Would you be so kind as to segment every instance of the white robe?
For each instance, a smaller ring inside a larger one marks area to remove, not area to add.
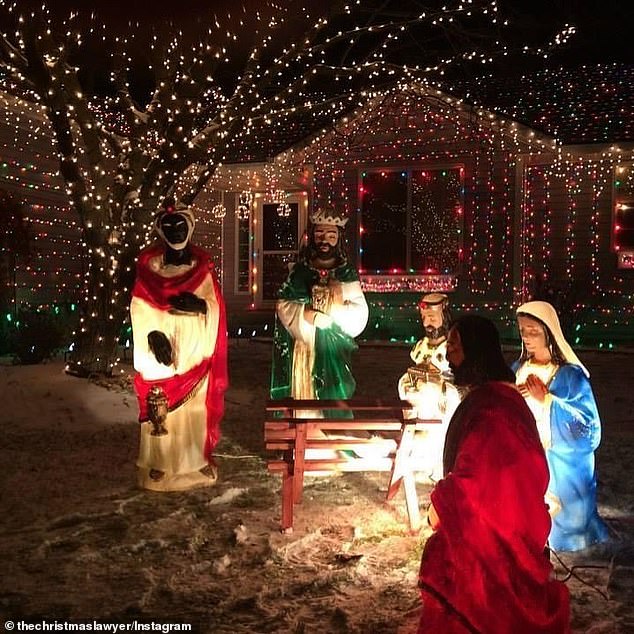
[[[186,372],[213,354],[215,348],[219,317],[219,308],[215,295],[212,277],[209,273],[194,293],[206,301],[207,307],[206,315],[159,310],[139,297],[133,297],[130,307],[133,331],[134,349],[134,367],[146,381],[169,378]],[[191,397],[179,407],[168,414],[165,423],[168,434],[163,436],[151,436],[152,424],[148,422],[141,424],[140,443],[138,461],[140,486],[154,490],[180,490],[212,484],[214,479],[199,472],[209,464],[204,453],[207,419],[206,397],[208,378],[206,378]],[[174,363],[168,366],[158,362],[149,348],[147,335],[154,330],[164,333],[170,342],[174,356]],[[154,272],[165,277],[170,277],[183,274],[190,266],[161,266],[161,257],[150,260],[150,265]],[[164,476],[157,481],[148,476],[151,469],[164,472]]]
[[[305,303],[282,299],[277,302],[276,310],[279,320],[294,339],[291,396],[296,399],[316,399],[312,377],[312,370],[315,359],[315,337],[316,327],[304,318]],[[328,315],[346,334],[353,338],[359,335],[367,325],[369,310],[359,281],[341,283],[342,303],[334,303],[331,299],[326,302]],[[329,459],[337,456],[337,453],[330,450],[308,449],[305,456],[310,459]],[[322,418],[322,410],[303,410],[295,413],[299,418]],[[330,433],[330,437],[354,437],[355,433],[351,432],[345,436]],[[322,431],[317,436],[327,436]],[[315,432],[311,430],[311,437],[315,437]]]
[[[440,373],[447,373],[450,369],[446,356],[446,340],[434,347],[429,346],[426,337],[416,343],[410,354],[414,363],[419,364],[427,362],[433,365],[439,370],[439,374],[428,381],[420,380],[413,384],[407,372],[401,376],[398,385],[399,398],[410,402],[414,407],[414,413],[409,416],[424,420],[439,420],[441,423],[430,423],[425,431],[416,433],[414,453],[416,460],[416,470],[424,473],[435,482],[444,476],[442,462],[445,436],[449,422],[460,401],[460,395],[456,387]]]
[[[296,399],[314,399],[315,397],[311,375],[314,359],[315,337],[316,327],[304,318],[305,303],[282,299],[277,302],[277,314],[282,324],[294,339],[292,382],[292,391],[291,396]],[[357,337],[366,327],[369,313],[367,304],[359,281],[341,283],[342,299],[342,304],[329,302],[327,312],[335,323],[348,335],[353,338]]]

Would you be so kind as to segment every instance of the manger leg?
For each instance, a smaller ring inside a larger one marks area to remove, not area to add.
[[[386,499],[391,500],[397,492],[405,474],[409,472],[411,475],[411,455],[413,447],[415,428],[414,424],[402,423],[401,431],[393,461]]]
[[[292,532],[293,522],[293,477],[292,470],[289,465],[282,475],[282,498],[281,521],[281,532],[288,533]]]

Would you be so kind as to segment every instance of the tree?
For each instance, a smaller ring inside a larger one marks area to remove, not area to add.
[[[503,22],[494,1],[462,0],[448,7],[425,9],[420,2],[407,0],[357,1],[349,6],[340,2],[329,14],[315,17],[288,2],[288,11],[273,3],[259,12],[245,13],[234,27],[239,37],[218,22],[194,45],[184,35],[150,37],[146,42],[120,37],[102,40],[111,53],[110,97],[98,99],[85,88],[87,50],[97,39],[95,23],[83,23],[80,15],[57,21],[44,7],[23,18],[5,3],[5,20],[15,22],[0,39],[0,64],[44,105],[56,138],[61,173],[82,226],[89,265],[82,304],[82,317],[70,370],[77,374],[110,373],[115,364],[117,340],[126,315],[135,255],[147,241],[154,212],[165,197],[174,195],[189,205],[230,152],[243,149],[287,125],[309,122],[314,129],[331,124],[335,118],[364,102],[371,95],[399,83],[429,83],[460,69],[488,62],[513,52],[502,40]],[[144,106],[132,97],[130,70],[134,65],[131,49],[147,58],[153,71],[151,97]],[[551,46],[532,51],[546,55]],[[235,59],[228,54],[232,46],[238,49]],[[245,55],[244,41],[252,39],[252,43]]]

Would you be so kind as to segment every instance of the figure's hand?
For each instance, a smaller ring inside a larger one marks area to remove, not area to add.
[[[155,330],[150,332],[148,335],[148,346],[158,362],[167,366],[172,365],[172,347],[168,339],[164,333]]]
[[[305,321],[312,325],[314,324],[314,320],[317,313],[318,312],[308,306],[304,306],[303,316]]]
[[[541,379],[534,374],[528,375],[524,384],[517,385],[521,394],[525,397],[531,396],[539,402],[543,402],[548,393],[548,389]]]
[[[182,292],[177,295],[171,296],[168,301],[174,309],[185,312],[200,314],[206,314],[207,310],[207,306],[205,301],[194,294],[189,292]]]
[[[326,329],[333,325],[333,320],[331,316],[320,312],[316,312],[314,320],[314,326],[319,329]]]

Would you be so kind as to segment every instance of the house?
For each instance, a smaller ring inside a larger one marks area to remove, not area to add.
[[[559,309],[564,325],[577,342],[608,347],[631,340],[634,288],[634,67],[621,64],[544,71],[530,76],[439,89],[410,83],[364,97],[362,105],[331,122],[331,117],[311,120],[297,116],[236,145],[195,203],[198,220],[195,241],[217,253],[232,334],[269,334],[273,319],[276,294],[294,258],[311,209],[322,204],[333,205],[348,215],[348,252],[360,271],[372,314],[363,338],[408,340],[419,336],[420,327],[415,305],[422,291],[439,290],[449,293],[454,313],[476,309],[496,319],[506,337],[514,332],[513,308],[529,297],[549,298]],[[15,295],[17,304],[48,305],[55,300],[73,303],[81,297],[83,270],[81,255],[71,247],[81,240],[81,231],[71,213],[56,164],[50,130],[39,107],[3,93],[3,107],[12,114],[3,121],[0,184],[25,196],[32,226],[39,228],[35,263],[17,269]]]
[[[367,339],[408,339],[418,337],[419,327],[415,304],[421,292],[437,290],[449,293],[454,313],[476,309],[495,318],[509,337],[514,329],[513,307],[533,296],[548,299],[558,307],[565,327],[576,342],[609,346],[628,341],[634,309],[634,125],[633,68],[621,64],[544,72],[515,82],[514,91],[492,82],[488,92],[459,87],[469,100],[435,89],[410,83],[368,97],[364,105],[328,127],[261,161],[237,161],[221,166],[211,184],[226,211],[223,226],[223,289],[230,313],[246,322],[272,319],[276,294],[293,260],[311,208],[332,204],[351,218],[347,228],[349,254],[359,268],[371,309],[370,323],[362,336]]]
[[[77,245],[81,244],[81,229],[70,208],[63,180],[58,174],[59,164],[49,125],[43,109],[38,105],[7,92],[0,92],[0,107],[5,113],[0,124],[0,188],[8,192],[22,207],[30,235],[30,258],[22,259],[4,282],[11,285],[8,293],[12,306],[49,306],[53,304],[74,306],[79,299],[82,287],[84,262]]]

